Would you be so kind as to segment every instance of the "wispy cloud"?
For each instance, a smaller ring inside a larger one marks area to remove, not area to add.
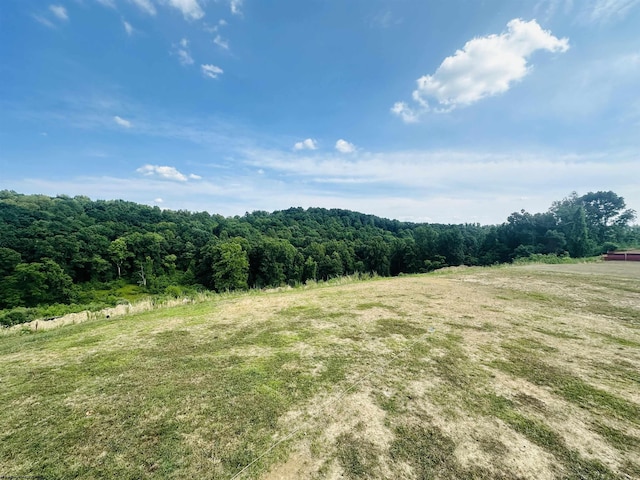
[[[183,15],[186,20],[198,20],[204,17],[205,13],[200,5],[199,6],[198,0],[167,0],[169,5],[179,10]]]
[[[625,17],[632,9],[640,4],[640,0],[596,0],[591,2],[587,8],[588,10],[588,18],[593,22],[604,22]]]
[[[402,23],[402,19],[394,16],[390,10],[383,10],[372,17],[368,24],[372,27],[386,29],[396,25],[400,25]]]
[[[227,23],[224,19],[220,19],[217,23],[218,24],[212,25],[208,24],[205,22],[203,22],[203,29],[208,32],[211,33],[216,33],[219,31],[220,27],[223,27],[227,25]]]
[[[56,26],[52,21],[42,15],[34,14],[33,13],[32,18],[41,24],[49,28],[55,29],[57,27]]]
[[[64,23],[69,21],[69,17],[66,9],[64,6],[51,4],[48,9],[48,10],[42,13],[38,14],[33,14],[32,17],[37,21],[43,25],[49,28],[55,29],[60,23]]]
[[[69,19],[68,14],[64,6],[58,5],[51,5],[50,4],[49,9],[53,14],[54,16],[60,20],[64,21],[68,21]]]
[[[115,0],[96,0],[97,2],[98,3],[106,7],[114,9],[116,8]]]
[[[150,15],[156,15],[156,9],[153,3],[149,0],[128,0],[131,2],[136,5],[139,9]]]
[[[135,30],[130,23],[123,19],[122,18],[122,23],[127,35],[132,36],[135,31]]]
[[[558,14],[570,15],[580,23],[589,24],[611,22],[624,19],[632,10],[640,5],[640,0],[582,0],[577,2],[574,0],[539,0],[534,9],[534,13],[543,17],[549,19]]]
[[[146,164],[136,170],[139,173],[147,177],[152,177],[181,182],[186,182],[190,179],[195,180],[201,179],[201,177],[193,174],[187,175],[183,174],[174,167],[170,166],[165,166]]]
[[[228,41],[224,39],[218,34],[214,39],[213,42],[220,47],[225,50],[229,50],[229,43]]]
[[[352,153],[356,151],[356,149],[355,145],[343,139],[338,139],[335,145],[335,149],[341,153]]]
[[[195,62],[194,61],[191,55],[189,47],[189,42],[186,38],[182,38],[178,44],[173,46],[175,54],[178,58],[180,64],[184,66],[191,65]]]
[[[118,124],[118,125],[126,128],[130,128],[132,127],[132,123],[128,120],[116,115],[113,118],[116,124]]]
[[[307,150],[316,150],[317,148],[317,144],[316,140],[309,138],[306,139],[295,143],[293,147],[294,151]]]
[[[214,79],[218,78],[219,75],[223,74],[223,70],[219,67],[211,64],[202,64],[201,67],[202,72],[205,77]]]
[[[11,187],[26,192],[79,195],[87,195],[93,198],[123,198],[144,203],[153,198],[162,198],[164,207],[176,209],[204,210],[225,215],[238,215],[257,209],[272,211],[291,207],[292,197],[302,207],[344,208],[409,221],[502,223],[511,212],[523,209],[533,212],[545,211],[552,202],[569,194],[567,185],[581,193],[599,190],[605,185],[624,197],[630,206],[640,205],[640,197],[635,180],[627,172],[634,171],[637,162],[634,152],[604,152],[589,155],[563,154],[552,152],[534,154],[518,152],[486,153],[458,150],[428,151],[401,151],[378,153],[358,153],[347,158],[329,154],[307,158],[295,153],[256,149],[237,154],[241,164],[248,165],[253,169],[232,168],[220,175],[217,182],[203,180],[193,181],[176,167],[144,164],[138,171],[139,177],[126,178],[104,177],[69,177],[62,179],[28,179],[12,182]],[[612,158],[617,168],[611,168]]]
[[[499,192],[511,194],[520,191],[530,194],[538,188],[546,192],[565,188],[570,185],[577,189],[592,189],[604,184],[618,185],[628,189],[632,183],[623,172],[635,162],[634,152],[596,153],[588,155],[568,154],[554,152],[534,154],[516,151],[499,153],[456,150],[425,151],[401,151],[377,153],[361,152],[349,157],[327,155],[316,155],[302,158],[286,152],[262,150],[247,150],[246,155],[247,163],[254,167],[280,173],[290,178],[304,179],[308,182],[325,185],[374,184],[403,189],[432,189],[436,192],[449,190],[453,184],[460,196],[468,196],[469,192],[486,190],[483,186],[489,184]],[[615,158],[616,168],[610,169],[611,158]],[[548,176],[549,170],[554,172],[553,179]],[[379,191],[377,186],[369,191]]]
[[[243,0],[230,0],[230,9],[232,14],[237,15],[242,15],[242,12]]]
[[[552,52],[566,52],[569,48],[568,39],[555,37],[548,31],[543,30],[535,20],[527,22],[520,19],[513,19],[507,25],[507,31],[499,35],[492,35],[472,39],[453,55],[445,58],[434,74],[421,77],[417,80],[417,88],[412,95],[414,106],[410,106],[405,102],[396,102],[390,110],[407,122],[416,121],[421,114],[431,111],[439,113],[448,112],[456,108],[470,105],[484,98],[503,93],[509,90],[515,82],[522,80],[532,70],[528,63],[528,57],[538,50],[546,50]]]

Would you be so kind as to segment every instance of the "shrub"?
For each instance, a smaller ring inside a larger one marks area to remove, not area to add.
[[[35,315],[33,314],[35,313],[33,309],[22,307],[17,307],[13,309],[0,315],[0,324],[4,326],[10,326],[29,322],[34,319]]]
[[[178,298],[184,295],[184,290],[182,287],[174,285],[170,285],[165,288],[164,293],[169,296],[173,298]]]

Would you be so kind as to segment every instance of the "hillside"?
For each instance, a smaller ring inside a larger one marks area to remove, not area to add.
[[[605,263],[449,269],[435,273],[357,282],[345,279],[298,288],[222,295],[212,301],[157,310],[116,319],[105,318],[42,332],[0,335],[0,475],[39,475],[45,478],[326,478],[627,479],[640,477],[640,263]]]
[[[219,292],[300,284],[360,273],[387,276],[428,272],[442,267],[464,265],[490,265],[545,255],[561,261],[568,257],[588,257],[622,246],[640,246],[640,227],[631,225],[636,213],[627,208],[624,199],[613,192],[590,192],[582,196],[575,194],[553,204],[546,213],[513,212],[502,225],[484,226],[476,224],[446,225],[402,222],[346,210],[314,208],[294,208],[270,213],[258,211],[230,218],[203,212],[172,211],[124,201],[91,200],[86,197],[24,195],[9,191],[0,192],[0,325],[9,325],[68,312],[111,306],[150,294],[176,297],[206,289]]]

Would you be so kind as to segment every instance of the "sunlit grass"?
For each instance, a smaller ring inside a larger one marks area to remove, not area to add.
[[[615,290],[620,274],[610,277],[601,269],[595,283],[575,265],[529,266],[524,267],[450,270],[439,274],[385,279],[341,279],[325,284],[201,297],[198,302],[113,318],[99,318],[46,331],[0,335],[0,476],[38,475],[44,478],[217,478],[259,478],[272,472],[287,472],[284,478],[441,478],[509,479],[534,478],[607,479],[633,478],[639,471],[640,395],[640,335],[633,322],[640,307],[634,288],[640,277],[631,269],[624,292]],[[528,464],[521,463],[523,449],[527,452]],[[557,290],[563,284],[571,285],[570,291]],[[603,298],[613,306],[605,310]]]

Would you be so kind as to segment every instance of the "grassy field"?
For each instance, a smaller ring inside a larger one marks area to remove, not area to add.
[[[640,479],[640,263],[594,263],[573,265],[534,265],[494,268],[457,268],[429,275],[351,282],[346,280],[304,288],[224,296],[208,302],[167,308],[119,318],[101,319],[35,333],[18,332],[0,336],[0,476],[34,475],[43,478],[222,478],[295,479],[299,478],[534,479]]]

